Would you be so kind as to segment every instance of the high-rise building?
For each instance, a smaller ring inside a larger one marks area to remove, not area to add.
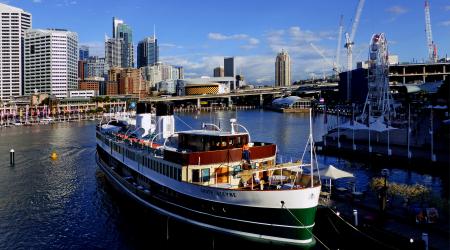
[[[180,79],[184,79],[184,70],[182,66],[173,66],[172,69],[172,79],[175,80]]]
[[[63,98],[67,97],[70,90],[77,89],[78,85],[77,77],[78,47],[78,37],[77,33],[59,29],[49,29],[45,30],[39,29],[34,29],[25,31],[25,41],[24,45],[25,57],[25,69],[24,74],[25,86],[25,95],[29,95],[36,92],[41,93],[46,93],[54,95],[58,98]]]
[[[222,67],[216,67],[215,69],[214,67],[214,72],[213,76],[216,77],[224,77],[224,68]]]
[[[89,58],[89,47],[85,45],[81,45],[79,49],[79,60],[85,61],[86,60]]]
[[[122,65],[122,41],[118,39],[112,38],[107,38],[105,41],[105,61],[109,69],[110,68],[117,67],[121,67]]]
[[[234,80],[235,78],[235,64],[234,57],[228,57],[224,58],[224,77],[232,77]],[[233,81],[230,85],[230,90],[236,90],[236,81]]]
[[[134,67],[134,47],[132,41],[132,32],[131,28],[127,25],[123,23],[119,23],[117,27],[116,39],[122,40],[121,51],[121,66],[126,68],[130,68]]]
[[[116,37],[118,33],[118,28],[119,24],[123,24],[124,23],[123,20],[118,19],[115,17],[113,17],[113,24],[112,37],[115,38],[116,38]]]
[[[227,77],[235,77],[235,68],[234,57],[226,57],[228,58],[224,58],[224,76]]]
[[[108,68],[117,67],[130,68],[134,67],[134,48],[132,40],[132,29],[121,20],[113,17],[113,38],[105,38],[105,58]]]
[[[87,76],[87,62],[82,60],[79,60],[78,63],[78,79],[79,81],[83,81]]]
[[[141,96],[145,95],[147,90],[146,83],[142,78],[141,72],[139,69],[127,68],[113,68],[108,71],[109,76],[109,80],[107,85],[107,94],[123,94],[130,95]]]
[[[0,4],[0,30],[1,34],[0,41],[1,39],[0,54],[1,59],[0,62],[0,101],[6,101],[11,100],[12,96],[19,96],[23,94],[23,41],[25,30],[30,29],[32,24],[32,18],[31,14],[24,11],[24,10],[1,3]]]
[[[275,65],[275,86],[290,86],[291,84],[291,65],[290,58],[287,52],[288,51],[283,50],[277,55]]]
[[[85,72],[86,78],[99,77],[104,77],[108,74],[107,69],[105,61],[105,58],[99,58],[98,56],[94,56],[89,58],[86,62],[87,68]]]
[[[149,37],[145,38],[138,43],[137,50],[137,67],[139,68],[156,64],[159,60],[159,48],[156,37],[152,36],[153,37]]]

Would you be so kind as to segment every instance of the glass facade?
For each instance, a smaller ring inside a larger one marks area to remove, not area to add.
[[[137,67],[139,68],[147,66],[155,65],[159,60],[159,48],[158,43],[156,38],[152,37],[148,37],[143,40],[139,42],[137,49]]]
[[[79,51],[79,60],[84,61],[88,59],[89,57],[89,47],[87,46],[80,46]]]
[[[116,39],[119,39],[123,41],[121,48],[121,66],[125,68],[130,68],[134,67],[134,52],[132,40],[132,31],[131,29],[128,25],[121,23],[117,25],[117,35]]]

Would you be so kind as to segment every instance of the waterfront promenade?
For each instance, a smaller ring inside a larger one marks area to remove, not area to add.
[[[358,197],[352,196],[352,192],[344,193],[337,191],[331,200],[321,199],[322,209],[330,209],[331,218],[334,223],[339,224],[340,217],[348,223],[341,223],[340,229],[351,231],[364,239],[366,243],[370,242],[380,245],[386,249],[424,249],[424,243],[422,240],[422,234],[427,233],[429,240],[429,249],[450,249],[450,237],[449,216],[448,211],[439,210],[439,218],[432,223],[426,223],[426,221],[418,222],[415,211],[417,204],[411,204],[405,205],[400,199],[389,198],[386,209],[383,213],[380,209],[378,196],[373,192],[365,192],[363,197],[359,196]],[[355,217],[354,210],[357,210],[358,222],[358,226],[355,226]],[[422,204],[424,209],[431,204]]]

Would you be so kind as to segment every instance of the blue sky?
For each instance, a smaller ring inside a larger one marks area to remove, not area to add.
[[[344,31],[350,31],[358,0],[336,0],[307,1],[291,0],[263,1],[247,0],[206,1],[198,0],[129,0],[123,1],[109,0],[9,0],[4,2],[33,13],[33,28],[65,28],[78,33],[80,44],[88,44],[91,48],[91,54],[103,55],[103,42],[105,34],[111,36],[111,17],[116,16],[132,27],[135,45],[142,38],[153,34],[153,25],[156,25],[156,32],[160,45],[160,56],[162,61],[185,67],[186,77],[196,77],[204,75],[211,75],[214,67],[222,65],[224,56],[236,56],[238,70],[252,83],[272,83],[274,76],[274,64],[276,53],[285,48],[291,56],[293,80],[304,79],[325,72],[329,73],[331,68],[310,45],[311,41],[333,62],[336,52],[339,20],[341,13],[344,17]],[[355,35],[354,62],[367,58],[367,47],[373,33],[385,32],[389,43],[389,53],[398,55],[401,61],[424,60],[427,56],[424,11],[424,0],[366,0],[360,23]],[[431,19],[433,31],[433,39],[437,44],[440,57],[450,52],[450,0],[431,0]],[[342,66],[346,62],[343,47],[340,59]]]

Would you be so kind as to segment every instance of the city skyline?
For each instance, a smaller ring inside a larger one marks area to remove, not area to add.
[[[82,0],[75,1],[43,0],[17,1],[18,0],[2,1],[33,14],[33,28],[64,28],[79,33],[80,45],[90,45],[90,55],[104,56],[104,34],[111,34],[111,19],[114,15],[126,23],[133,29],[134,43],[152,34],[155,24],[160,44],[160,60],[170,64],[184,66],[187,77],[198,77],[204,75],[211,75],[212,70],[223,62],[223,57],[232,56],[236,57],[236,71],[245,75],[249,82],[271,84],[274,80],[273,64],[277,53],[284,49],[290,54],[292,63],[292,81],[321,75],[324,70],[328,75],[331,71],[322,58],[308,44],[312,41],[330,60],[334,60],[337,42],[339,15],[344,14],[344,31],[349,31],[358,1],[347,1],[345,5],[331,1],[316,3],[298,3],[294,1],[283,1],[275,5],[264,2],[254,6],[254,1],[240,2],[231,2],[226,7],[215,3],[205,4],[199,1],[177,2],[177,8],[173,8],[173,4],[158,2],[152,3],[151,16],[148,11],[149,2],[133,0],[126,3],[129,8],[125,8],[117,1],[110,2],[98,1],[94,3]],[[368,41],[373,33],[385,32],[390,46],[390,54],[399,55],[400,62],[427,59],[427,53],[423,1],[367,1],[362,12],[361,21],[355,36],[354,62],[365,59],[367,54]],[[450,10],[450,3],[442,0],[431,1],[431,19],[434,40],[438,47],[438,54],[442,57],[450,50],[450,21],[448,17]],[[345,64],[345,49],[341,48],[341,65]],[[171,18],[165,18],[167,9],[172,11]],[[221,8],[221,13],[209,10]],[[215,22],[204,22],[207,18]]]

